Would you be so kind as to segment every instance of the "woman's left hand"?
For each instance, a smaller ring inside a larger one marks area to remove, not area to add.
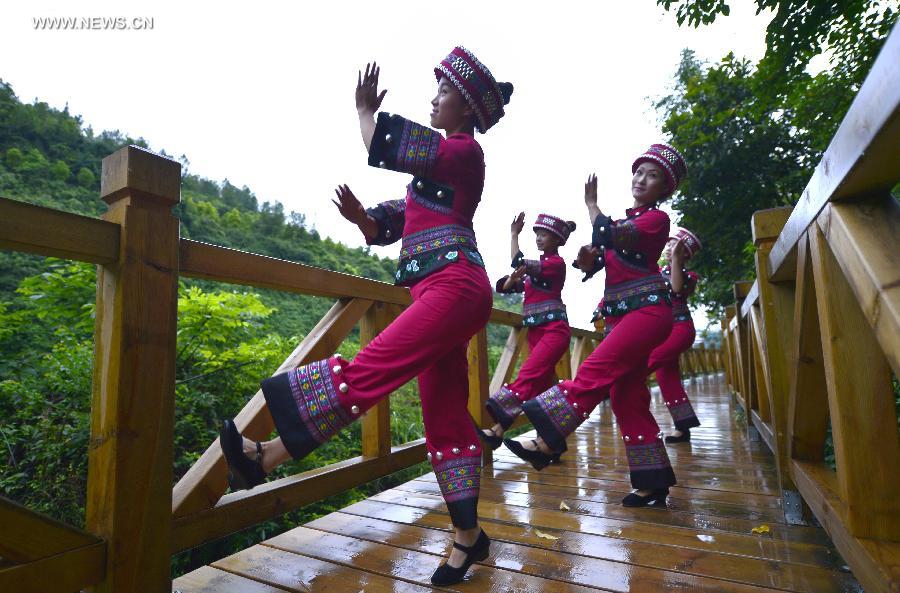
[[[361,71],[358,74],[358,81],[355,93],[355,98],[357,110],[360,115],[374,115],[379,109],[387,90],[386,89],[378,93],[378,82],[380,73],[380,69],[375,62],[367,64],[364,75]]]

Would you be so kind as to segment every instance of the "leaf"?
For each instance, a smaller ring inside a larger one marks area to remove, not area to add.
[[[537,529],[534,530],[534,531],[536,535],[540,538],[551,540],[551,541],[555,541],[559,539],[560,538],[543,532]]]
[[[755,534],[765,534],[770,533],[770,529],[769,529],[768,525],[763,524],[763,525],[758,526],[751,529],[751,532]]]
[[[564,511],[568,511],[571,510],[569,506],[564,502],[566,501],[561,501],[560,504],[559,509]]]

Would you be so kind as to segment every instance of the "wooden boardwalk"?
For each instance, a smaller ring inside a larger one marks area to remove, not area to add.
[[[699,379],[688,388],[703,426],[692,431],[693,443],[667,447],[679,482],[670,494],[670,509],[626,509],[618,503],[630,491],[624,448],[606,403],[569,439],[570,450],[561,463],[538,473],[501,448],[483,475],[479,510],[484,529],[494,541],[490,558],[470,570],[467,582],[441,590],[491,592],[706,592],[798,591],[824,593],[862,590],[821,528],[788,526],[782,514],[774,460],[762,443],[749,441],[745,424],[736,418],[737,409],[721,377]],[[183,593],[370,592],[416,592],[433,590],[428,579],[446,553],[450,524],[434,476],[430,473],[178,578],[172,588]],[[666,431],[672,422],[656,391],[652,410]],[[767,533],[753,534],[753,527],[768,526]]]

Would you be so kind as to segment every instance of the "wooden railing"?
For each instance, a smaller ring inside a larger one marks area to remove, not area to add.
[[[102,161],[101,196],[110,207],[100,220],[0,198],[0,248],[98,264],[94,372],[85,531],[73,529],[0,497],[0,590],[68,592],[92,585],[97,592],[161,592],[170,590],[170,559],[171,555],[426,460],[424,439],[392,447],[388,399],[363,416],[361,456],[289,477],[274,480],[252,490],[226,494],[226,468],[219,445],[214,441],[172,490],[177,294],[179,277],[191,277],[336,299],[334,304],[276,372],[331,355],[358,323],[362,346],[367,343],[411,302],[407,288],[182,238],[171,209],[180,199],[180,164],[136,147],[125,147]],[[479,426],[490,425],[483,406],[489,394],[510,378],[528,345],[521,315],[494,309],[489,322],[512,328],[496,369],[489,380],[487,330],[480,331],[469,343],[470,414]],[[250,438],[265,439],[274,429],[261,392],[254,394],[236,417],[237,426]],[[569,378],[602,338],[598,332],[573,328],[573,346],[556,367],[559,378]],[[707,352],[686,355],[695,373],[714,369],[716,356]]]
[[[892,377],[900,377],[900,204],[890,193],[900,179],[900,31],[895,27],[796,207],[755,212],[752,223],[757,279],[734,285],[735,305],[727,308],[724,322],[726,373],[730,387],[748,416],[748,423],[775,454],[788,518],[801,521],[811,513],[825,528],[867,592],[900,591],[900,449]],[[823,456],[829,421],[837,471],[831,471]]]

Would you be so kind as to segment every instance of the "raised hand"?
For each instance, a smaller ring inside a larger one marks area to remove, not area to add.
[[[586,273],[590,273],[594,268],[596,260],[599,256],[599,252],[597,248],[591,245],[585,245],[580,248],[576,258],[576,263],[579,269]]]
[[[355,196],[347,185],[342,185],[335,189],[337,200],[331,199],[336,206],[343,217],[347,220],[355,224],[360,225],[367,219],[367,214],[362,204]]]
[[[584,187],[584,197],[585,203],[589,208],[597,206],[597,178],[595,174],[590,174]]]
[[[509,276],[510,280],[515,281],[519,281],[523,279],[526,272],[526,268],[523,264],[514,270]]]
[[[379,109],[387,90],[386,89],[378,93],[378,83],[380,72],[380,67],[378,67],[376,61],[366,66],[365,73],[359,70],[357,86],[355,93],[355,99],[357,110],[359,114],[374,115]]]
[[[685,247],[683,239],[679,239],[675,244],[672,250],[672,254],[671,256],[673,264],[677,264],[677,267],[680,267],[684,260],[685,251]]]
[[[524,219],[525,215],[524,212],[520,212],[514,219],[511,224],[510,229],[512,235],[517,236],[521,233],[524,227]]]

